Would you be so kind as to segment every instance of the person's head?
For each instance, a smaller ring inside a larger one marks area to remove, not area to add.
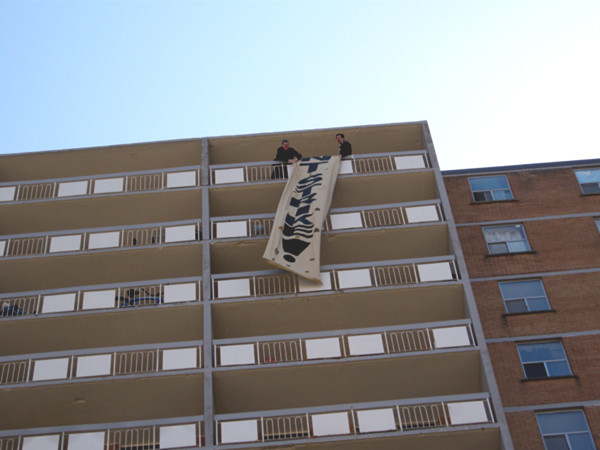
[[[336,133],[336,138],[338,142],[339,144],[340,142],[340,144],[344,142],[344,134],[340,133],[338,133],[337,135]]]
[[[287,150],[289,146],[289,141],[287,139],[283,139],[281,143],[283,148]]]

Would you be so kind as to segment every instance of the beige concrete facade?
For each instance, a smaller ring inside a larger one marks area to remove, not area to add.
[[[47,448],[76,450],[82,441],[109,449],[159,448],[350,448],[513,449],[440,170],[426,122],[407,123],[175,141],[1,156],[0,161],[0,322],[0,443],[25,447],[44,441]],[[305,157],[337,154],[336,132],[343,132],[355,150],[338,179],[322,237],[321,268],[325,282],[323,287],[308,286],[296,276],[272,268],[261,258],[285,180],[271,180],[272,160],[283,137]]]

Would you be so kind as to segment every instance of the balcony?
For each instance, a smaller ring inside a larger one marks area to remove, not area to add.
[[[76,382],[95,381],[100,379],[119,378],[130,376],[159,375],[168,375],[176,371],[201,369],[201,342],[180,342],[178,343],[162,343],[160,347],[152,346],[137,346],[109,348],[94,351],[84,350],[76,352],[57,352],[48,355],[40,354],[33,356],[21,355],[9,357],[0,357],[0,388],[16,388],[34,384],[54,384]]]
[[[24,449],[67,450],[102,450],[107,449],[114,450],[125,449],[158,448],[165,449],[187,447],[185,448],[204,446],[204,419],[202,415],[196,417],[163,419],[129,423],[121,423],[93,424],[81,426],[66,426],[41,430],[30,429],[12,430],[5,432],[0,432],[0,448],[10,450]]]
[[[313,363],[320,361],[347,360],[364,357],[379,358],[403,355],[410,353],[428,353],[450,348],[473,348],[475,342],[470,323],[464,321],[448,323],[434,323],[417,327],[412,326],[346,330],[334,332],[330,331],[319,333],[291,334],[275,337],[263,337],[251,339],[216,340],[214,347],[214,363],[216,367],[254,367],[262,365]]]
[[[117,249],[136,248],[202,240],[202,225],[197,221],[192,221],[137,225],[125,227],[110,227],[92,230],[73,230],[51,233],[4,236],[0,236],[0,258],[16,258],[20,257],[52,255],[70,253],[82,253],[108,249],[113,251]]]
[[[441,401],[424,398],[392,402],[380,402],[376,405],[359,404],[331,406],[292,411],[263,411],[259,416],[239,415],[237,420],[226,416],[219,417],[216,422],[216,443],[230,448],[238,448],[250,443],[271,443],[291,441],[298,445],[303,444],[308,445],[312,442],[341,440],[338,444],[328,442],[329,448],[344,448],[344,444],[349,445],[348,439],[352,436],[376,438],[378,433],[386,433],[386,436],[395,435],[399,439],[402,435],[420,433],[421,446],[416,448],[439,448],[426,445],[427,435],[421,435],[423,430],[449,431],[454,427],[469,425],[477,425],[477,432],[495,422],[489,400],[484,394],[472,394],[466,399],[448,397]],[[404,440],[397,440],[396,445],[402,448],[408,448],[400,443]],[[368,444],[373,448],[374,442],[370,440]],[[353,447],[360,444],[353,440]],[[437,439],[445,439],[438,435]],[[229,446],[236,443],[236,447]]]

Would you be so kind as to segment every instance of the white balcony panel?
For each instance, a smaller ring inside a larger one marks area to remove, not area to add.
[[[58,450],[59,442],[59,435],[47,435],[45,436],[28,436],[23,438],[22,450]]]
[[[0,202],[10,201],[14,201],[16,191],[16,187],[14,186],[10,186],[6,187],[0,187]]]
[[[409,207],[405,208],[407,219],[409,223],[419,223],[436,221],[440,220],[438,213],[437,207],[434,205],[425,205],[427,206]]]
[[[214,171],[214,184],[234,183],[243,182],[245,181],[244,172],[243,168],[233,168],[231,169],[218,169]]]
[[[345,270],[337,272],[339,284],[339,287],[343,289],[346,288],[351,288],[372,286],[372,283],[369,269],[354,269],[352,270]]]
[[[123,192],[124,190],[124,177],[118,177],[116,178],[102,179],[98,179],[94,181],[93,193],[96,194]]]
[[[302,277],[298,277],[299,283],[299,292],[312,292],[317,291],[332,290],[331,281],[331,272],[322,272],[320,275],[320,279],[323,284],[320,285],[315,282],[306,279]]]
[[[357,411],[358,425],[359,425],[360,433],[364,433],[388,431],[396,430],[396,424],[394,416],[394,412],[392,408],[386,409],[367,410]]]
[[[69,434],[68,439],[68,445],[67,450],[104,450],[105,432],[93,432],[89,433],[79,433]]]
[[[82,235],[69,235],[67,236],[57,236],[51,237],[50,242],[50,246],[49,253],[61,252],[76,251],[81,250]]]
[[[307,359],[333,358],[337,358],[341,357],[341,350],[339,338],[335,337],[331,338],[309,339],[305,340],[306,354]]]
[[[219,280],[217,283],[218,294],[218,298],[245,297],[250,296],[250,279],[246,278],[240,278],[242,279],[224,280]]]
[[[361,213],[357,212],[348,213],[332,214],[330,216],[332,227],[335,230],[339,229],[362,228],[363,224],[362,220]]]
[[[41,313],[43,314],[47,313],[64,312],[74,311],[75,307],[76,293],[69,293],[67,294],[44,295],[43,299],[43,303]]]
[[[167,176],[167,188],[174,188],[183,187],[196,186],[196,171],[188,171],[184,172],[168,173]]]
[[[426,168],[424,159],[422,155],[411,155],[407,156],[398,156],[394,157],[394,160],[397,170],[406,170],[411,169]]]
[[[247,222],[245,221],[233,221],[231,222],[218,222],[216,225],[216,230],[217,238],[243,237],[248,237]]]
[[[88,185],[88,180],[83,181],[63,182],[59,183],[58,192],[57,196],[60,197],[87,195]]]
[[[256,364],[255,352],[255,348],[254,344],[241,344],[239,345],[228,345],[219,347],[221,366],[244,365]]]
[[[191,301],[197,301],[197,292],[196,283],[186,283],[182,284],[168,285],[164,287],[164,303],[171,303]]]
[[[167,349],[163,350],[162,369],[165,370],[175,370],[197,368],[198,366],[198,350],[195,348],[171,349]]]
[[[450,417],[450,421],[452,425],[456,425],[487,422],[489,421],[484,402],[480,400],[478,401],[460,402],[447,404]]]
[[[221,428],[220,432],[221,439],[221,443],[224,444],[248,442],[253,442],[258,441],[258,422],[255,418],[251,420],[246,420],[223,422],[220,423]]]
[[[342,160],[340,166],[339,174],[349,174],[354,173],[352,162],[352,160]]]
[[[76,377],[103,376],[111,375],[111,366],[112,358],[110,354],[106,354],[104,355],[99,355],[81,356],[77,358]]]
[[[442,263],[421,264],[417,265],[419,276],[421,282],[444,281],[453,280],[453,277],[451,269],[450,263],[446,262],[440,262]]]
[[[5,253],[6,243],[8,241],[0,241],[0,257],[3,257]]]
[[[163,449],[187,447],[196,447],[198,444],[196,434],[196,424],[188,424],[182,425],[164,426],[160,427],[160,448]]]
[[[89,235],[88,249],[112,248],[120,246],[120,231],[111,232],[93,233]]]
[[[67,378],[68,370],[69,358],[58,358],[54,359],[40,360],[34,362],[33,381],[63,379]]]
[[[83,296],[82,310],[97,309],[114,308],[115,306],[116,290],[105,290],[103,291],[97,291],[85,292]]]
[[[369,334],[371,335],[349,336],[348,339],[349,349],[351,355],[355,356],[375,354],[381,354],[385,352],[382,336],[381,334]]]
[[[313,435],[317,436],[342,435],[346,434],[350,434],[350,430],[348,414],[349,413],[343,412],[336,413],[314,414],[311,417],[313,428]]]
[[[165,230],[165,242],[176,242],[191,241],[196,240],[196,225],[186,225],[182,226],[166,227]]]
[[[434,329],[432,330],[435,344],[435,348],[447,348],[456,347],[471,346],[470,336],[466,326],[460,326],[458,327],[451,327]]]

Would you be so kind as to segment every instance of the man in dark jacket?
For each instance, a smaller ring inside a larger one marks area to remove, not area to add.
[[[340,154],[342,158],[344,158],[351,155],[352,153],[352,148],[350,142],[344,140],[344,134],[340,133],[336,134],[336,138],[339,144],[340,144],[339,149],[339,154]]]
[[[293,164],[302,159],[302,155],[293,148],[289,146],[289,141],[286,139],[284,139],[281,144],[282,144],[277,150],[276,156],[274,160],[278,162],[273,170],[271,175],[271,179],[279,179],[283,178],[287,179],[288,177],[287,167],[285,165],[289,164]]]

